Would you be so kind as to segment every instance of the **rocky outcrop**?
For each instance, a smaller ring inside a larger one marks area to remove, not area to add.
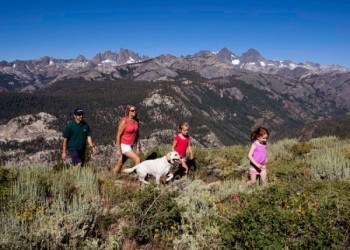
[[[0,125],[0,142],[5,143],[13,141],[20,142],[27,142],[35,140],[38,138],[44,138],[45,142],[46,141],[60,140],[61,134],[57,130],[57,118],[47,113],[42,112],[35,115],[28,115],[17,117],[12,119],[5,125]]]
[[[41,112],[35,115],[30,115],[20,116],[12,119],[6,124],[0,126],[0,160],[3,162],[14,162],[19,164],[34,163],[32,162],[46,163],[51,162],[57,159],[57,150],[59,146],[62,133],[58,132],[57,118],[49,114]]]

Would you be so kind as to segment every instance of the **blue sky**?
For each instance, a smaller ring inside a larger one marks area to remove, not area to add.
[[[301,1],[279,0],[216,0],[212,1],[198,0],[124,0],[101,0],[97,1],[87,0],[49,0],[43,1],[13,0],[11,1],[2,1],[0,11],[0,60],[12,61],[18,59],[23,60],[34,59],[46,56],[68,59],[83,55],[90,59],[97,53],[108,50],[118,52],[120,48],[130,49],[142,55],[156,56],[162,54],[172,54],[176,56],[193,54],[201,50],[218,51],[225,46],[238,56],[251,48],[257,49],[266,59],[284,60],[289,58],[296,63],[310,61],[325,64],[339,64],[350,68],[350,0],[305,0]]]

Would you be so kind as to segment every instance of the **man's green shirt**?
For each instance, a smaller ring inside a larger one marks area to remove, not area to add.
[[[68,139],[68,150],[84,150],[86,149],[86,145],[87,137],[91,135],[91,131],[89,125],[85,122],[83,121],[78,124],[75,120],[71,120],[66,126],[63,132],[63,137]]]

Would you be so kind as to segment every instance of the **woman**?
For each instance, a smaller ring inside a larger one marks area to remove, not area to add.
[[[135,105],[129,104],[126,108],[125,113],[125,117],[122,118],[119,124],[117,133],[116,137],[117,151],[117,157],[118,161],[114,169],[113,173],[117,174],[121,172],[121,168],[128,158],[132,159],[136,165],[140,163],[140,152],[139,129],[139,122],[137,118],[137,110]]]

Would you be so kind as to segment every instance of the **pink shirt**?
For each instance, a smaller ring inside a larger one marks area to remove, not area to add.
[[[123,117],[122,120],[126,121],[126,126],[122,135],[121,136],[121,142],[122,144],[133,145],[136,143],[136,137],[138,133],[139,125],[138,126],[138,121],[136,120],[135,119],[133,123],[126,117]]]
[[[187,148],[190,140],[190,137],[184,138],[179,135],[176,135],[173,139],[177,141],[177,143],[175,147],[175,151],[178,152],[181,157],[185,157],[186,155]]]
[[[263,165],[266,164],[267,153],[266,146],[261,144],[257,141],[254,142],[255,148],[255,149],[252,156],[254,160],[258,163]]]

